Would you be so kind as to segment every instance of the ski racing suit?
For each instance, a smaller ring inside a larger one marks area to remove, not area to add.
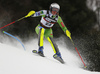
[[[42,16],[42,17],[39,24],[38,25],[35,29],[35,30],[39,37],[38,36],[39,40],[38,38],[38,43],[39,47],[43,47],[43,41],[44,37],[49,41],[52,47],[55,54],[58,52],[59,52],[59,50],[57,46],[53,40],[53,35],[52,28],[55,23],[58,23],[64,32],[66,32],[67,29],[62,20],[60,16],[58,15],[52,15],[52,13],[48,10],[42,10],[40,11],[39,11],[32,15],[32,17],[35,17]]]

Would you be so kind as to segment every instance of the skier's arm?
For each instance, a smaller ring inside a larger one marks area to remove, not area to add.
[[[60,26],[62,29],[71,40],[71,34],[67,28],[64,24],[64,23],[61,18],[62,17],[58,16],[58,21],[57,21]]]
[[[36,13],[31,16],[33,17],[44,16],[46,16],[44,15],[48,12],[46,10],[42,10],[40,11],[34,12]]]
[[[26,18],[31,16],[32,17],[45,16],[45,14],[48,12],[45,10],[43,10],[36,12],[32,10],[33,11],[31,11],[25,16]]]

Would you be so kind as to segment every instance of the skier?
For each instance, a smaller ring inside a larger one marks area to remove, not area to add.
[[[49,10],[43,10],[36,12],[31,16],[34,17],[42,16],[42,17],[39,24],[38,25],[35,29],[35,30],[38,35],[38,47],[39,45],[38,53],[39,55],[44,56],[43,49],[43,41],[44,37],[49,41],[52,47],[54,52],[54,57],[53,55],[54,59],[56,57],[60,57],[58,58],[62,59],[61,54],[56,44],[53,40],[53,35],[52,28],[55,23],[58,23],[62,29],[66,34],[69,38],[71,38],[71,34],[66,27],[63,22],[60,16],[59,15],[60,6],[56,3],[52,3],[50,6]]]

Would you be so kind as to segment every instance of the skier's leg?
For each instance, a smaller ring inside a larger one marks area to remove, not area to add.
[[[61,57],[61,55],[59,51],[58,47],[54,41],[53,38],[53,34],[52,29],[46,29],[44,34],[46,39],[49,41],[55,54],[60,57]]]
[[[61,57],[60,51],[59,51],[58,47],[54,41],[53,38],[49,37],[47,37],[47,39],[50,43],[54,52],[57,56]]]
[[[38,47],[39,45],[38,53],[44,54],[43,53],[43,42],[45,29],[42,27],[38,25],[35,30],[38,35]]]
[[[53,38],[49,37],[47,37],[47,39],[50,43],[54,52],[55,53],[59,52],[58,46],[56,44],[53,40]]]
[[[44,28],[42,28],[39,30],[38,39],[38,45],[39,47],[43,47],[43,43],[44,35]]]
[[[64,63],[63,58],[62,60],[61,53],[59,51],[58,46],[54,43],[53,38],[49,37],[47,37],[47,39],[50,43],[52,47],[55,54],[53,56],[54,58],[62,63]]]

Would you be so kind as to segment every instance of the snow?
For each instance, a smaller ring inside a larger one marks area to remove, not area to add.
[[[25,44],[26,50],[25,52],[24,49],[20,47],[20,48],[10,45],[2,43],[0,43],[0,74],[100,74],[99,72],[93,72],[81,69],[80,66],[80,65],[84,65],[81,62],[79,57],[74,55],[74,54],[67,50],[64,49],[66,49],[65,45],[60,45],[64,43],[61,43],[59,42],[58,44],[64,60],[65,60],[66,64],[62,64],[58,61],[54,59],[53,59],[52,55],[53,57],[53,51],[49,43],[46,40],[44,43],[45,46],[44,53],[46,57],[41,57],[36,55],[30,52],[34,49],[32,48],[36,49],[38,48],[37,45],[37,39],[33,40],[32,40]]]

